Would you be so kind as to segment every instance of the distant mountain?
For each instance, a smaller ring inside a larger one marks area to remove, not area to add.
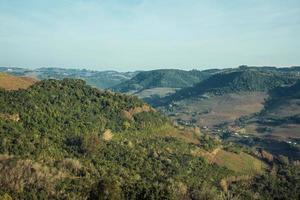
[[[114,91],[123,92],[139,91],[147,89],[156,88],[182,88],[189,87],[196,83],[200,82],[208,77],[216,71],[204,71],[204,72],[196,70],[186,71],[182,70],[170,69],[162,69],[160,70],[156,70],[141,72],[131,79],[127,81],[113,87],[112,88]]]
[[[12,76],[8,74],[4,73],[0,73],[0,88],[7,90],[14,90],[23,89],[27,88],[37,82],[37,80],[32,78],[26,77],[20,77]]]
[[[120,83],[128,80],[137,74],[139,72],[127,72],[105,71],[97,71],[82,69],[75,69],[53,68],[40,68],[31,70],[22,68],[14,68],[0,67],[0,72],[3,72],[18,76],[25,76],[34,77],[41,80],[50,78],[53,79],[74,78],[85,80],[88,84],[103,89],[111,87]]]
[[[237,92],[247,92],[268,91],[277,87],[284,85],[290,85],[296,82],[297,78],[298,77],[290,75],[291,74],[285,75],[281,74],[283,73],[262,71],[261,69],[258,70],[254,68],[253,69],[247,68],[243,69],[240,68],[238,69],[229,70],[213,75],[207,79],[191,87],[185,88],[177,92],[172,95],[165,98],[162,102],[166,102],[182,100],[187,98],[200,96],[206,93],[211,93],[217,95],[228,93]]]

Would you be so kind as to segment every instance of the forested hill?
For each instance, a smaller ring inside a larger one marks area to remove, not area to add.
[[[203,81],[191,87],[185,88],[179,91],[174,94],[163,99],[162,102],[176,101],[187,98],[200,96],[206,93],[212,93],[218,95],[226,93],[234,92],[253,91],[268,91],[277,87],[284,85],[289,85],[295,83],[297,79],[296,77],[289,75],[291,74],[286,75],[276,72],[269,72],[246,68],[247,69],[240,69],[230,70],[220,73],[215,74]]]
[[[161,122],[164,118],[162,117],[151,108],[135,97],[118,94],[107,91],[101,91],[86,85],[84,81],[80,80],[66,79],[61,81],[57,80],[45,80],[37,83],[26,90],[10,92],[5,91],[1,91],[0,96],[0,109],[2,115],[18,115],[21,123],[20,129],[27,129],[29,126],[31,130],[40,132],[44,134],[60,134],[62,131],[73,134],[79,132],[89,132],[93,131],[100,132],[109,129],[113,131],[119,131],[127,129],[138,129],[148,125],[140,123],[143,118],[147,118],[147,123],[151,123],[155,118],[155,122]]]
[[[141,72],[131,79],[120,84],[112,88],[114,91],[125,92],[140,90],[160,87],[179,88],[183,88],[188,87],[205,79],[211,75],[211,71],[203,72],[196,70],[186,71],[182,70],[168,69],[163,69],[161,70],[156,70]]]

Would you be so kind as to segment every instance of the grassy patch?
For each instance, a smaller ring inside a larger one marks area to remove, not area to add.
[[[212,161],[221,166],[224,166],[236,172],[238,172],[244,174],[251,174],[262,173],[266,167],[267,167],[265,163],[257,159],[250,155],[243,152],[239,154],[234,153],[225,151],[223,150],[219,150],[213,159],[214,160]]]

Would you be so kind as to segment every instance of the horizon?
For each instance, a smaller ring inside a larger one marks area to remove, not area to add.
[[[194,68],[189,69],[175,68],[154,68],[142,70],[136,69],[127,71],[117,70],[111,69],[113,70],[107,69],[97,69],[81,67],[71,67],[73,66],[65,67],[35,67],[37,68],[22,67],[10,66],[12,67],[4,66],[0,66],[0,68],[15,69],[35,70],[42,69],[53,69],[72,70],[83,70],[100,72],[111,71],[124,73],[129,72],[127,73],[141,71],[146,71],[165,70],[178,70],[189,71],[196,70],[201,71],[218,69],[222,70],[223,69],[237,69],[242,66],[245,66],[251,68],[265,68],[263,67],[270,68],[275,68],[279,69],[284,68],[292,68],[296,67],[296,68],[300,67],[300,65],[286,66],[258,66],[244,65],[245,64],[231,67],[214,67],[206,68],[208,67]]]
[[[41,1],[33,0],[23,1],[0,0],[0,46],[0,66],[28,68],[32,69],[45,67],[72,68],[77,69],[81,68],[99,71],[111,70],[116,71],[130,71],[173,68],[188,70],[196,69],[201,70],[217,68],[234,68],[247,62],[249,66],[299,66],[300,60],[300,2],[296,0],[281,1],[277,0],[227,1],[190,0],[186,1],[130,0],[119,1],[73,0],[47,0]]]

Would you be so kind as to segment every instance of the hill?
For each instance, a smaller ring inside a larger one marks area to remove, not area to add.
[[[128,80],[137,74],[137,72],[128,72],[106,71],[98,71],[82,69],[75,69],[53,68],[40,68],[36,69],[14,68],[0,67],[0,72],[5,72],[17,76],[22,76],[33,77],[40,80],[49,79],[56,79],[60,80],[66,78],[75,78],[85,80],[88,84],[96,87],[106,89],[104,88],[109,88],[122,82]]]
[[[131,79],[116,86],[112,88],[114,91],[123,92],[139,91],[147,89],[156,88],[183,88],[188,87],[203,80],[209,76],[211,72],[203,72],[195,70],[189,71],[170,69],[164,69],[160,70],[156,70],[141,72]]]
[[[8,74],[2,73],[0,73],[0,88],[7,90],[12,90],[25,89],[37,82],[37,80],[32,78],[26,77],[20,77],[12,76]]]
[[[184,99],[190,98],[201,97],[201,95],[208,94],[220,95],[228,93],[243,92],[261,92],[268,91],[277,87],[284,85],[289,85],[295,83],[298,77],[271,72],[260,71],[260,70],[245,68],[247,69],[239,69],[229,70],[219,73],[213,75],[207,79],[191,87],[185,88],[161,100],[160,104],[161,103],[165,104],[174,101],[178,101]]]
[[[158,117],[156,121],[159,121],[159,114],[152,109],[137,98],[109,92],[110,91],[101,91],[86,85],[84,81],[80,80],[65,79],[61,81],[55,80],[47,80],[41,81],[24,91],[10,93],[2,91],[0,99],[1,104],[0,107],[1,112],[5,114],[18,114],[24,126],[30,126],[32,130],[36,129],[40,131],[47,129],[62,131],[69,131],[72,133],[79,131],[103,131],[107,129],[114,131],[118,131],[123,130],[125,122],[132,130],[136,130],[142,126],[147,126],[138,123],[145,117]],[[151,123],[150,118],[148,122]]]

